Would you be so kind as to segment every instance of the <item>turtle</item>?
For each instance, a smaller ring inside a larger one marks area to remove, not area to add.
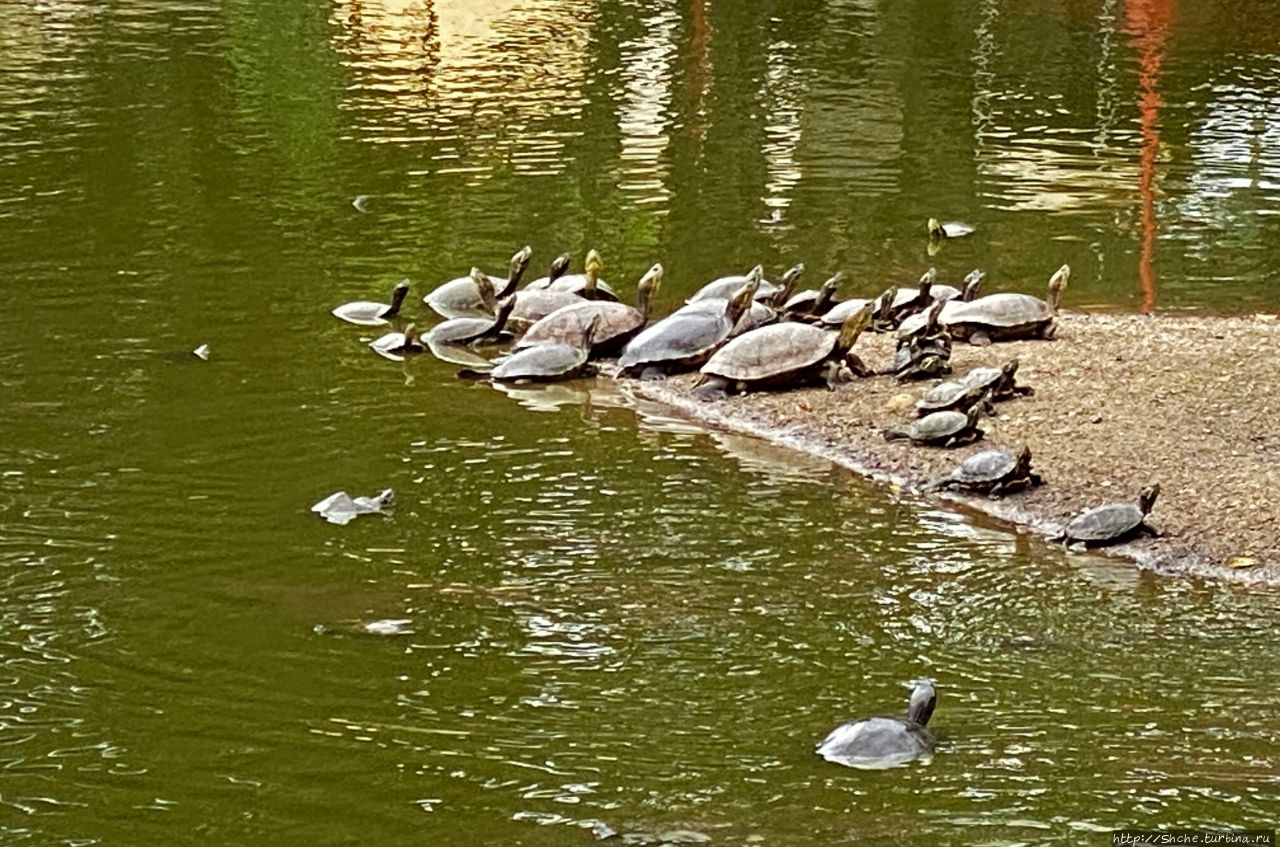
[[[440,360],[480,370],[487,370],[492,364],[468,348],[472,345],[486,343],[495,343],[509,336],[505,328],[516,299],[515,295],[510,295],[499,303],[496,315],[492,317],[456,318],[441,322],[428,331],[422,339],[428,349]]]
[[[932,288],[937,276],[936,268],[929,268],[921,277],[915,289],[906,288],[898,289],[893,297],[884,308],[880,323],[884,327],[896,327],[908,316],[926,310],[933,305]]]
[[[937,695],[933,683],[927,680],[915,681],[905,717],[891,717],[883,716],[863,718],[845,723],[832,730],[815,748],[816,754],[827,761],[859,769],[881,769],[895,766],[932,753],[936,746],[936,739],[926,727],[936,707]]]
[[[908,439],[920,444],[947,447],[960,446],[983,438],[986,433],[977,425],[982,409],[976,403],[965,413],[954,411],[940,411],[923,416],[912,422],[906,429],[894,428],[883,429],[885,440]]]
[[[415,324],[410,323],[402,332],[388,332],[368,344],[377,354],[393,361],[403,361],[403,355],[423,352],[426,347]]]
[[[532,248],[527,246],[514,253],[509,264],[508,276],[505,280],[487,275],[493,287],[491,297],[485,297],[479,282],[480,271],[474,267],[468,276],[442,283],[424,297],[424,302],[444,318],[469,317],[480,317],[493,314],[496,301],[513,293],[526,269],[532,253]]]
[[[1042,485],[1043,479],[1031,470],[1031,451],[1029,446],[1023,445],[1016,453],[1000,448],[984,450],[966,458],[947,476],[938,479],[926,486],[927,490],[936,490],[953,487],[978,492],[986,492],[991,499],[997,499],[1005,494],[1025,487]]]
[[[1140,493],[1137,503],[1111,503],[1085,511],[1071,520],[1057,537],[1052,538],[1067,544],[1078,542],[1086,547],[1103,546],[1120,542],[1139,534],[1147,534],[1157,538],[1160,533],[1144,522],[1161,490],[1159,483],[1145,487]]]
[[[719,278],[704,285],[685,302],[691,304],[706,299],[729,300],[748,280],[752,272],[744,275],[732,275]],[[771,301],[790,283],[794,284],[805,271],[804,263],[798,263],[785,272],[780,284],[775,284],[761,278],[756,291],[755,299]]]
[[[619,301],[616,293],[609,285],[599,278],[599,274],[603,267],[603,262],[600,255],[594,248],[588,251],[583,274],[560,274],[546,286],[547,290],[569,293],[590,300]]]
[[[881,297],[868,299],[864,298],[857,298],[846,300],[834,305],[820,316],[819,323],[830,328],[838,328],[851,315],[857,312],[865,305],[871,304],[873,311],[872,323],[876,322],[874,311],[881,303]]]
[[[332,310],[334,316],[349,323],[366,326],[378,326],[387,324],[390,320],[398,315],[402,304],[409,291],[410,284],[408,279],[404,279],[396,284],[392,291],[390,304],[386,304],[368,301],[357,301],[344,304]]]
[[[739,392],[801,386],[823,381],[832,390],[855,342],[870,321],[870,305],[848,318],[838,334],[808,324],[789,322],[768,325],[736,337],[721,348],[704,364],[693,394],[708,399],[730,391]],[[866,370],[855,357],[851,369]]]
[[[959,238],[972,234],[976,228],[969,224],[957,221],[941,222],[936,218],[929,218],[927,225],[930,239],[940,239]]]
[[[825,281],[819,289],[810,289],[796,293],[783,303],[780,310],[786,315],[790,317],[809,315],[819,316],[825,313],[835,302],[836,293],[845,276],[843,272],[838,272]]]
[[[935,283],[931,289],[931,295],[934,300],[946,300],[957,299],[968,301],[975,298],[980,287],[985,278],[985,272],[980,269],[975,269],[968,274],[958,287],[945,283]]]
[[[642,331],[627,344],[619,358],[619,376],[639,376],[644,379],[659,379],[667,374],[701,366],[731,334],[752,301],[762,276],[762,267],[756,266],[732,298],[720,309],[695,308],[687,311],[682,309]]]
[[[1063,264],[1051,277],[1048,284],[1048,301],[1024,293],[1002,292],[983,296],[969,302],[956,304],[953,309],[945,310],[940,319],[955,337],[968,339],[972,344],[983,346],[993,341],[1032,338],[1052,339],[1056,331],[1054,319],[1062,292],[1067,286],[1070,273],[1069,265]]]
[[[582,329],[596,315],[602,320],[592,340],[591,357],[602,357],[615,355],[636,334],[647,324],[653,298],[660,287],[663,275],[663,266],[658,262],[650,268],[638,283],[636,308],[619,302],[582,300],[562,307],[534,323],[516,345],[517,349],[555,341],[566,342],[581,335]]]
[[[513,332],[524,333],[539,320],[563,307],[587,300],[617,300],[615,295],[602,296],[597,286],[598,277],[602,262],[598,253],[592,249],[588,254],[585,266],[584,282],[581,288],[575,291],[573,286],[562,288],[557,287],[559,279],[548,288],[533,290],[526,289],[515,293],[516,303],[508,320]]]
[[[777,311],[767,303],[758,299],[752,299],[739,319],[729,336],[731,338],[772,323],[777,319]],[[726,307],[728,300],[716,298],[707,298],[683,305],[674,314],[681,314],[685,315],[697,312],[720,314]]]
[[[917,416],[922,417],[935,412],[951,410],[966,413],[972,406],[981,404],[984,412],[990,416],[994,416],[995,410],[991,400],[988,388],[968,386],[961,382],[951,381],[944,381],[927,390],[916,403]]]
[[[1000,367],[981,367],[970,370],[961,381],[965,386],[989,390],[993,401],[1007,400],[1019,395],[1026,396],[1035,394],[1030,386],[1016,385],[1016,374],[1020,361],[1015,357],[1006,362]]]
[[[601,317],[595,316],[572,343],[552,342],[520,350],[493,368],[488,375],[491,380],[509,382],[545,382],[571,378],[583,374],[587,369],[592,340],[601,322]]]
[[[926,314],[924,321],[913,335],[899,338],[891,366],[886,372],[894,374],[900,382],[916,379],[924,379],[950,374],[951,340],[949,333],[939,325],[938,316],[945,306],[945,301],[936,301]]]
[[[325,498],[311,507],[311,511],[318,514],[330,523],[345,525],[360,515],[385,512],[394,502],[394,490],[389,488],[384,490],[374,497],[359,496],[352,498],[344,491],[339,491]]]

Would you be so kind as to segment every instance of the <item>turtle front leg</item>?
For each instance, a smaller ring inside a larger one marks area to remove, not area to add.
[[[989,346],[993,341],[985,331],[978,330],[969,335],[968,340],[971,345],[982,347]]]

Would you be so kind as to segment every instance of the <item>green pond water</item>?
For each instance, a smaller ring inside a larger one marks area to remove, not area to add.
[[[693,427],[590,381],[534,392],[467,384],[429,356],[392,364],[367,350],[372,331],[334,321],[329,309],[413,281],[408,316],[426,321],[421,294],[477,263],[494,271],[527,242],[539,273],[556,253],[597,247],[625,297],[652,261],[665,263],[664,310],[718,274],[806,261],[811,279],[844,269],[847,294],[875,291],[936,265],[946,279],[983,266],[991,289],[1037,290],[1060,263],[1073,265],[1067,308],[1245,313],[1276,309],[1280,202],[1280,24],[1269,3],[1220,0],[689,2],[84,2],[0,3],[0,483],[0,843],[33,845],[344,844],[589,845],[596,821],[625,833],[697,830],[721,844],[1105,844],[1120,826],[1274,826],[1280,805],[1280,596],[1153,577],[1103,558],[1080,556],[865,483],[827,464]],[[911,678],[937,680],[939,749],[932,761],[878,773],[844,769],[813,757],[812,744],[844,718],[903,710]],[[395,488],[394,513],[332,527],[307,510],[335,489],[369,494]],[[926,217],[968,220],[977,233],[928,252]]]

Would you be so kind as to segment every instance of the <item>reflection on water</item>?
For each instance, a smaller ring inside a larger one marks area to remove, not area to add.
[[[178,832],[216,843],[374,841],[550,845],[589,840],[596,820],[625,832],[693,828],[723,843],[895,842],[907,830],[934,841],[1071,842],[1120,825],[1235,826],[1272,815],[1280,795],[1276,597],[1143,576],[865,485],[826,463],[697,426],[591,379],[543,387],[458,382],[453,368],[424,355],[389,364],[366,349],[370,334],[331,319],[333,304],[378,296],[408,275],[412,321],[429,286],[533,244],[537,268],[559,252],[603,251],[611,279],[632,280],[658,259],[670,270],[663,308],[729,269],[806,261],[816,276],[844,269],[853,295],[936,264],[947,279],[983,265],[996,289],[1035,286],[1065,260],[1080,269],[1068,306],[1274,309],[1270,269],[1280,173],[1272,115],[1280,88],[1274,16],[1251,14],[1246,32],[1213,1],[1110,0],[1068,4],[804,2],[782,5],[570,0],[350,0],[330,5],[192,2],[175,5],[0,4],[0,256],[9,308],[0,313],[0,634],[1,840],[38,844],[172,844]],[[906,679],[937,678],[939,751],[932,763],[868,777],[817,761],[811,744],[842,719],[901,708]],[[393,512],[336,528],[307,511],[325,493],[393,489]],[[931,215],[971,220],[977,233],[928,256],[922,222]]]

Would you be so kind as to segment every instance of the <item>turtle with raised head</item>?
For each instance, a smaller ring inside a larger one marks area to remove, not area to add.
[[[704,308],[682,309],[643,330],[626,345],[619,359],[619,376],[638,376],[643,379],[660,379],[667,375],[699,367],[727,340],[752,302],[762,275],[762,267],[756,266],[732,298],[725,302],[723,308],[715,309]]]
[[[685,302],[690,304],[706,299],[729,300],[748,280],[754,270],[746,274],[721,277],[704,285]],[[780,282],[776,284],[764,279],[762,274],[756,288],[755,300],[772,301],[789,286],[793,288],[805,270],[804,263],[797,263],[785,272]]]
[[[1033,338],[1052,339],[1056,332],[1055,317],[1062,294],[1068,284],[1070,269],[1065,263],[1051,277],[1048,284],[1048,299],[1043,300],[1028,294],[1017,292],[1002,292],[983,296],[969,302],[956,304],[955,309],[945,310],[940,319],[954,337],[967,339],[975,345],[985,345],[995,341]]]
[[[1011,399],[1016,396],[1027,396],[1035,394],[1031,386],[1017,385],[1016,374],[1019,367],[1019,359],[1013,358],[998,367],[980,367],[970,370],[960,381],[966,386],[990,391],[990,400],[999,401]]]
[[[982,404],[984,413],[994,417],[995,411],[987,388],[967,386],[961,382],[946,381],[937,384],[925,392],[916,403],[916,415],[921,417],[940,411],[955,411],[965,413],[974,405]]]
[[[930,239],[940,239],[959,238],[971,235],[975,230],[975,226],[959,221],[940,222],[938,218],[929,218],[927,224]]]
[[[1041,477],[1031,470],[1031,449],[1025,445],[1015,453],[1002,448],[984,450],[965,459],[948,475],[937,480],[927,486],[929,490],[956,488],[987,494],[991,499],[997,499],[1007,493],[1027,487],[1040,485],[1043,481]]]
[[[618,301],[619,299],[614,289],[599,276],[603,268],[603,261],[598,251],[590,249],[584,264],[584,273],[579,274],[560,273],[546,285],[546,289],[573,294],[588,300]]]
[[[736,337],[719,349],[701,368],[701,376],[693,392],[697,396],[709,398],[729,392],[736,393],[803,386],[823,382],[833,389],[844,371],[867,371],[851,351],[857,339],[869,324],[871,309],[869,305],[848,318],[838,334],[808,324],[789,322],[768,325]]]
[[[883,430],[883,434],[886,440],[909,439],[916,443],[947,448],[964,445],[983,438],[985,433],[977,424],[982,411],[979,405],[975,404],[965,413],[954,411],[945,411],[935,412],[916,419],[906,429],[890,427]]]
[[[937,695],[931,680],[916,681],[910,697],[905,717],[868,717],[844,723],[833,730],[816,746],[815,753],[827,761],[860,769],[881,769],[899,765],[932,753],[936,746],[936,739],[926,727],[936,707]]]
[[[526,269],[532,253],[531,247],[526,246],[514,254],[509,264],[508,276],[505,280],[484,274],[474,267],[468,276],[443,283],[424,297],[424,302],[445,319],[461,317],[482,317],[493,314],[497,301],[512,294],[515,290]],[[481,275],[487,277],[492,287],[487,294],[480,280]]]
[[[411,323],[401,332],[388,332],[368,344],[378,355],[393,361],[403,361],[405,355],[420,353],[427,349],[415,324]]]
[[[388,324],[390,320],[398,315],[403,302],[408,293],[410,286],[409,279],[404,279],[397,283],[392,292],[389,304],[367,301],[357,301],[344,304],[332,310],[334,316],[349,323],[367,326],[378,326]]]
[[[490,365],[489,361],[470,349],[473,345],[498,343],[511,336],[506,327],[515,302],[515,294],[503,299],[498,305],[496,314],[491,317],[455,318],[442,322],[431,328],[422,338],[427,348],[440,360],[479,370],[487,370]]]
[[[838,272],[829,278],[817,289],[810,289],[796,293],[786,300],[780,310],[787,318],[798,318],[804,316],[822,316],[835,304],[839,287],[845,276],[843,272]]]
[[[1140,534],[1158,537],[1160,533],[1145,522],[1153,507],[1160,490],[1159,484],[1153,484],[1141,490],[1137,503],[1125,502],[1108,504],[1085,511],[1071,520],[1054,540],[1059,540],[1066,544],[1080,543],[1087,547],[1104,546],[1121,542]]]
[[[591,357],[612,357],[648,323],[652,301],[660,287],[663,275],[663,266],[659,263],[653,265],[638,282],[636,307],[617,302],[598,300],[582,300],[562,307],[534,323],[516,345],[517,349],[553,342],[566,342],[581,335],[583,328],[596,316],[601,321],[592,339]]]

